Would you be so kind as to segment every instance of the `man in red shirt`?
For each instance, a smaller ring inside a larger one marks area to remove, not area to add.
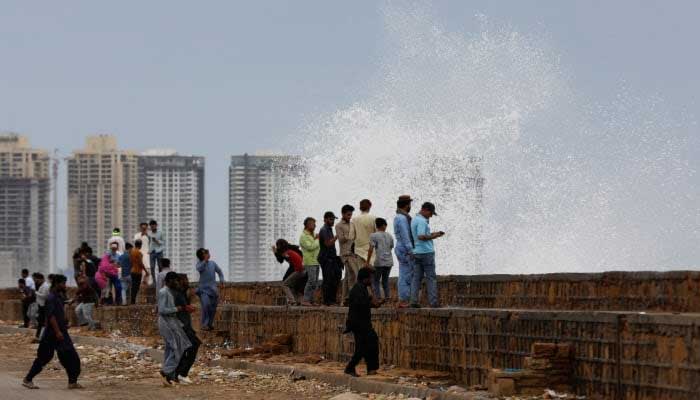
[[[306,274],[303,264],[303,259],[300,253],[293,248],[285,239],[279,239],[276,244],[272,249],[278,259],[286,260],[293,269],[293,272],[286,277],[283,282],[283,288],[289,305],[300,305],[299,295],[296,289],[299,285],[300,281],[305,280]]]

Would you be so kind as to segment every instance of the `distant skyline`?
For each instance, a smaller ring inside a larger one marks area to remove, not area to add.
[[[265,151],[299,154],[298,139],[312,121],[367,97],[381,69],[387,43],[382,4],[373,1],[343,2],[306,1],[234,2],[213,1],[202,4],[163,1],[103,3],[85,1],[51,2],[29,2],[4,0],[0,22],[0,130],[27,135],[33,147],[59,151],[61,158],[84,146],[85,136],[105,133],[117,136],[119,148],[138,151],[164,148],[206,157],[206,221],[205,244],[222,266],[228,258],[228,164],[232,155]],[[429,7],[444,28],[457,34],[478,32],[478,14],[525,35],[540,37],[560,56],[562,67],[582,95],[602,103],[613,101],[621,91],[661,99],[661,104],[679,118],[679,135],[692,136],[687,152],[689,160],[700,160],[697,119],[700,115],[700,54],[696,50],[700,27],[695,20],[700,13],[700,2],[579,1],[575,2],[541,1],[487,2],[440,1]],[[58,260],[66,260],[66,163],[60,168],[59,191]]]

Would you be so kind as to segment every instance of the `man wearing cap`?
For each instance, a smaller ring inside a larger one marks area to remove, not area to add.
[[[323,276],[322,288],[323,294],[323,303],[328,306],[337,305],[337,292],[338,286],[342,272],[336,250],[335,244],[338,237],[334,235],[333,230],[334,223],[337,218],[332,211],[327,211],[324,215],[324,224],[319,233],[319,237],[320,249],[318,259]]]
[[[411,222],[411,232],[415,242],[413,250],[415,262],[414,272],[411,287],[411,307],[420,307],[419,302],[419,293],[424,275],[425,277],[429,303],[431,307],[438,307],[437,283],[433,240],[443,236],[445,232],[439,232],[431,233],[429,225],[429,220],[433,215],[437,215],[435,211],[435,204],[426,201],[421,207],[421,210]]]
[[[394,234],[396,241],[396,246],[394,251],[399,263],[398,292],[399,301],[398,308],[404,308],[408,306],[410,300],[414,266],[414,256],[413,252],[414,242],[411,230],[411,223],[412,219],[410,213],[412,200],[409,195],[403,195],[398,198],[396,216],[393,223]]]
[[[107,247],[109,248],[111,243],[117,243],[118,247],[117,251],[122,254],[125,250],[125,242],[121,235],[121,230],[117,227],[115,227],[112,232],[112,236],[107,242]]]

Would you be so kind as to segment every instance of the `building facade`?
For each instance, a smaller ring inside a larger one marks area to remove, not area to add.
[[[72,253],[85,240],[97,255],[107,251],[107,241],[112,235],[113,228],[119,228],[126,240],[138,230],[138,157],[136,153],[117,149],[116,138],[108,135],[88,136],[85,149],[75,150],[67,160],[68,174],[68,230],[67,247],[68,265],[72,265]]]
[[[165,257],[169,258],[175,271],[188,274],[190,280],[198,281],[198,275],[195,270],[196,250],[204,245],[204,157],[179,155],[172,151],[155,150],[143,153],[139,158],[139,217],[141,221],[156,220],[165,236]],[[128,237],[133,240],[133,232]]]
[[[301,157],[280,155],[264,156],[246,154],[239,156],[232,156],[229,171],[229,281],[263,281],[280,280],[284,272],[272,254],[271,247],[278,238],[296,238],[300,229],[298,219],[294,213],[290,197],[290,188],[298,182],[303,170]]]
[[[26,268],[33,272],[49,273],[50,268],[50,201],[51,183],[49,170],[50,158],[47,151],[31,148],[27,138],[13,134],[0,135],[0,251],[1,259],[0,286],[15,286],[20,274],[21,269]]]

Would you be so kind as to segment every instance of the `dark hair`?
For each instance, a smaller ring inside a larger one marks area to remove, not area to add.
[[[48,277],[48,281],[52,283],[53,281],[58,275],[54,274],[49,274]]]
[[[125,245],[125,249],[128,250],[134,247],[133,246],[132,244],[127,242]]]
[[[368,267],[363,267],[358,271],[357,278],[358,282],[371,277],[373,273],[372,269]]]
[[[115,233],[119,233],[121,232],[120,229],[121,228],[115,227],[112,232]]]
[[[82,242],[80,247],[81,249],[85,249],[89,247],[88,242]]]
[[[199,248],[196,252],[196,256],[198,260],[202,261],[207,250],[204,248]]]
[[[26,285],[26,283],[25,279],[20,278],[18,281],[18,284],[25,285]]]
[[[142,222],[138,225],[141,226],[146,225],[146,226],[150,225],[146,222]]]
[[[149,225],[157,225],[157,221],[153,220],[150,220],[149,223]]]
[[[289,246],[289,243],[284,239],[278,239],[276,242],[276,247],[277,253],[281,253],[280,254],[287,250]]]
[[[397,201],[397,208],[402,209],[408,205],[409,205],[412,203],[410,199],[402,199]]]
[[[35,279],[44,279],[44,275],[42,273],[36,272],[32,274],[32,278]]]
[[[371,201],[368,199],[364,199],[360,201],[360,210],[364,212],[367,211],[369,211],[372,205]]]
[[[347,212],[352,212],[356,209],[351,205],[347,204],[341,208],[341,213],[343,214]]]
[[[22,269],[21,272],[23,274],[29,274],[29,270],[25,268],[26,269]]]
[[[67,280],[66,276],[59,274],[55,275],[51,275],[51,288],[53,288],[60,284],[60,283],[64,283],[68,281]]]
[[[142,244],[142,240],[138,239],[134,242],[135,247],[137,248],[141,248]]]
[[[178,280],[178,275],[176,272],[172,271],[171,271],[167,273],[164,278],[164,282],[167,283]],[[166,259],[161,259],[161,261],[164,260]]]
[[[387,225],[387,221],[383,218],[376,218],[375,221],[375,225],[377,228],[386,227]]]
[[[305,228],[310,221],[315,221],[313,222],[317,221],[312,217],[307,217],[305,218],[303,224]]]
[[[171,262],[170,259],[166,258],[162,258],[161,260],[160,258],[160,265],[161,269],[169,268],[171,266]]]

